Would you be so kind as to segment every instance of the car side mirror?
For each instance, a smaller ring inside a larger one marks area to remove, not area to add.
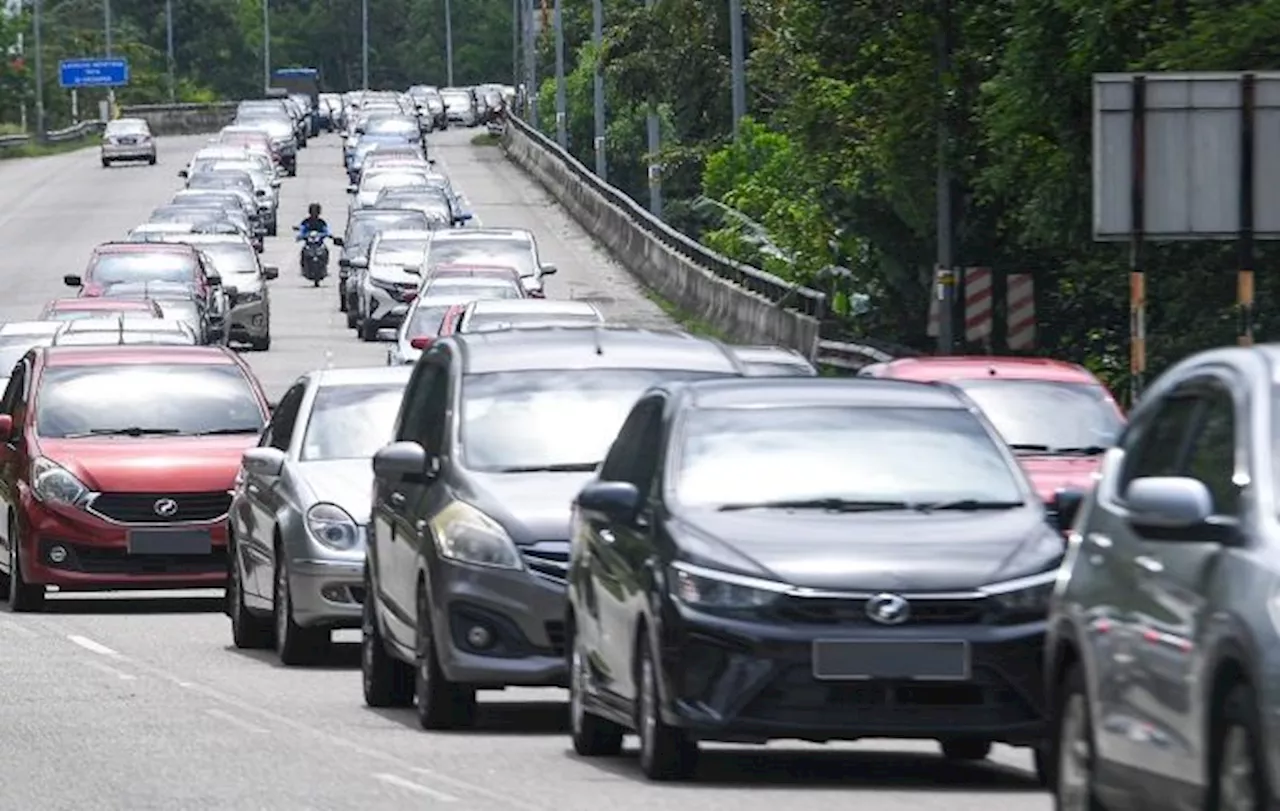
[[[558,272],[558,268],[553,264],[546,263],[541,265],[541,275],[545,276],[554,275]]]
[[[417,276],[421,276],[421,269],[417,266],[413,266],[407,265],[402,267],[402,269],[405,273]]]
[[[345,243],[344,238],[335,236],[331,238],[333,244],[338,247],[344,247]]]
[[[230,301],[234,302],[238,295],[238,288],[232,286],[228,286],[223,288],[224,292]]]
[[[185,178],[189,177],[189,172],[186,168],[178,171],[177,176],[181,178]]]
[[[268,477],[276,477],[280,475],[286,460],[286,454],[275,447],[254,447],[244,452],[242,456],[242,466],[246,472],[256,475]]]
[[[269,265],[265,265],[263,268],[263,277],[267,280],[274,280],[278,278],[280,270],[277,266]]]
[[[270,181],[271,188],[275,189],[279,189],[282,185],[282,181],[278,179],[274,179]]]
[[[1164,529],[1188,529],[1202,525],[1214,514],[1213,496],[1203,482],[1189,477],[1144,477],[1133,480],[1126,491],[1124,498],[1130,513],[1130,523],[1136,526]]]
[[[579,494],[576,500],[577,506],[584,511],[594,513],[613,522],[626,523],[634,519],[640,505],[640,493],[636,486],[628,482],[596,481],[586,486]]]
[[[375,476],[391,483],[424,483],[434,475],[434,465],[427,451],[417,442],[401,441],[391,443],[375,453],[373,457],[373,467]]]
[[[68,274],[63,277],[64,284],[69,287],[82,287],[83,285],[81,276],[73,274]]]
[[[347,194],[352,195],[356,194],[358,191],[358,187],[354,184],[349,184],[347,187]]]
[[[434,342],[436,337],[430,336],[418,336],[410,339],[410,346],[416,350],[427,350]]]
[[[8,442],[13,438],[14,430],[14,425],[12,416],[8,414],[0,414],[0,442]]]
[[[211,287],[221,287],[223,283],[222,277],[216,273],[208,273],[206,277]]]
[[[1079,490],[1071,489],[1059,489],[1054,495],[1050,505],[1053,515],[1053,524],[1064,534],[1070,531],[1083,504],[1085,493]]]
[[[350,260],[349,263],[351,267],[360,268],[368,268],[368,259],[365,257],[357,257]]]
[[[455,223],[462,224],[471,221],[475,216],[469,212],[465,212],[460,214],[455,217]]]

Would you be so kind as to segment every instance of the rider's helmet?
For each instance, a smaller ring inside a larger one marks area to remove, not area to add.
[[[310,217],[314,217],[318,218],[321,214],[321,205],[318,203],[311,203],[308,209]]]

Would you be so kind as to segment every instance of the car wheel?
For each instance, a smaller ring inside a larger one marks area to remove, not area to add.
[[[233,543],[228,547],[229,559],[228,584],[226,589],[227,599],[227,610],[232,624],[233,642],[238,649],[265,649],[271,647],[273,627],[269,621],[252,613],[245,604],[243,583],[237,554]]]
[[[1102,807],[1094,795],[1094,775],[1095,753],[1091,726],[1089,702],[1081,668],[1077,665],[1069,670],[1060,688],[1054,715],[1055,739],[1053,787],[1055,798],[1055,811],[1102,811]]]
[[[339,299],[339,312],[346,313],[348,312],[348,305],[345,290],[345,285],[340,281],[337,287]]]
[[[443,730],[473,726],[477,709],[475,690],[448,681],[440,667],[433,636],[430,603],[426,588],[419,586],[417,598],[416,623],[417,627],[414,690],[418,720],[423,730]]]
[[[375,595],[370,575],[366,569],[364,582],[365,596],[362,611],[361,665],[363,691],[366,705],[373,708],[408,707],[414,702],[414,682],[413,669],[407,664],[393,657],[388,653],[376,621],[374,605]]]
[[[360,321],[360,337],[362,341],[369,342],[373,342],[377,340],[377,331],[378,333],[377,323],[370,318],[366,317]]]
[[[1260,715],[1253,690],[1242,684],[1231,689],[1218,711],[1213,733],[1211,753],[1213,767],[1210,774],[1209,811],[1250,811],[1266,807],[1270,800],[1271,794],[1267,772],[1267,760],[1262,746],[1258,719]]]
[[[586,657],[577,642],[576,633],[571,625],[569,642],[570,658],[570,713],[572,742],[576,753],[584,757],[599,757],[618,756],[621,751],[625,730],[620,725],[593,714],[586,709],[585,700],[587,685],[590,676]]]
[[[148,160],[149,165],[155,166],[158,160],[156,155],[152,155]]]
[[[637,646],[639,655],[638,672],[640,685],[636,724],[640,740],[640,765],[643,772],[649,779],[657,781],[683,780],[693,775],[696,770],[699,753],[697,742],[687,735],[684,730],[667,725],[661,717],[657,670],[647,639],[642,639]]]
[[[275,583],[273,605],[275,624],[275,646],[282,663],[289,666],[311,664],[323,659],[330,649],[331,634],[328,628],[304,628],[294,623],[288,567],[284,560],[283,549],[277,546],[275,566]]]
[[[278,224],[272,223],[267,230],[267,235],[273,237],[278,236]]]
[[[111,164],[110,160],[105,158],[101,158],[101,163],[104,168],[109,168]]]
[[[253,351],[269,351],[271,344],[271,337],[269,333],[268,334],[259,338],[250,338],[249,345]]]
[[[290,165],[287,170],[287,177],[296,177],[297,173],[297,169],[296,165]]]
[[[347,308],[345,308],[346,318],[346,324],[349,329],[356,329],[359,324],[358,314],[355,309],[349,302]]]
[[[18,531],[18,523],[11,518],[9,526],[10,554],[10,574],[9,579],[8,602],[12,612],[19,613],[37,612],[43,607],[45,596],[45,586],[38,584],[27,584],[21,570],[22,541]]]

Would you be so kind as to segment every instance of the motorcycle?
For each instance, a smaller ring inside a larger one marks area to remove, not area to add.
[[[317,232],[308,232],[305,237],[300,256],[301,271],[304,278],[312,281],[314,286],[318,287],[323,279],[327,277],[329,256],[325,234]],[[295,232],[300,229],[295,226]]]

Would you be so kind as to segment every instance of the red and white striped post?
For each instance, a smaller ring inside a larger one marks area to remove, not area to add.
[[[1007,294],[1006,342],[1009,349],[1015,351],[1029,351],[1035,349],[1037,338],[1037,325],[1034,278],[1031,274],[1008,274],[1006,286]]]

